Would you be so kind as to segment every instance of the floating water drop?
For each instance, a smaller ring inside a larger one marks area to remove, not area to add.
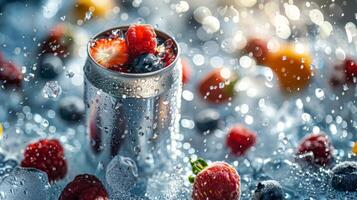
[[[284,3],[285,13],[288,18],[292,20],[299,20],[300,18],[300,11],[298,7],[297,6],[292,4]]]
[[[183,13],[188,11],[189,9],[189,4],[185,1],[180,1],[177,5],[176,3],[175,9],[176,13]]]
[[[315,89],[315,95],[318,99],[323,100],[325,97],[324,91],[320,88],[316,88],[318,89]]]
[[[204,18],[202,22],[202,26],[205,31],[210,34],[215,33],[215,32],[219,31],[220,27],[220,23],[218,19],[216,17],[212,16],[208,16]]]
[[[200,7],[198,7],[193,13],[194,18],[197,22],[202,23],[205,18],[212,15],[212,14],[209,8],[202,6]]]
[[[317,9],[314,9],[309,12],[309,16],[312,22],[318,25],[322,25],[324,21],[324,17],[321,11]]]

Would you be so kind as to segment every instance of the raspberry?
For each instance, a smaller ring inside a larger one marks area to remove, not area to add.
[[[143,54],[155,54],[157,45],[156,33],[151,25],[143,24],[134,24],[129,27],[129,28],[126,33],[126,40],[129,50],[131,58],[134,59],[140,55]]]
[[[83,174],[75,177],[75,179],[66,186],[62,192],[59,198],[59,200],[109,200],[108,194],[102,183],[95,176],[87,174]]]
[[[263,64],[266,59],[267,55],[268,57],[268,52],[267,43],[266,41],[258,38],[253,38],[249,40],[245,48],[245,51],[248,53],[252,54],[252,55],[256,60],[258,64]]]
[[[327,136],[323,133],[318,133],[320,134],[311,134],[302,139],[301,143],[300,143],[297,151],[297,155],[302,155],[310,153],[312,153],[312,157],[313,158],[309,157],[304,158],[305,161],[323,166],[329,164],[332,159],[332,154],[333,148]]]
[[[243,155],[248,149],[255,145],[257,134],[249,130],[241,125],[237,125],[230,129],[226,139],[226,144],[230,149],[233,154],[239,156]]]
[[[200,83],[199,86],[199,93],[203,98],[204,99],[211,103],[215,103],[217,104],[224,103],[231,100],[233,98],[234,94],[234,86],[235,84],[238,80],[238,76],[232,71],[226,68],[220,68],[222,69],[217,69],[208,74]]]
[[[193,169],[193,173],[196,174],[196,177],[190,177],[190,181],[194,183],[192,196],[193,200],[236,200],[240,198],[240,177],[235,168],[224,162],[215,162],[208,166],[206,162],[202,159],[198,159],[197,161],[191,163]]]
[[[62,178],[66,175],[67,171],[67,164],[64,158],[64,150],[62,146],[58,140],[54,139],[43,139],[35,143],[29,144],[26,148],[24,154],[24,158],[21,163],[21,167],[29,167],[38,169],[46,172],[50,181],[55,181]]]
[[[3,57],[1,53],[0,56],[0,86],[1,84],[7,87],[17,86],[17,87],[21,86],[22,79],[23,77],[21,72],[12,62],[6,61]]]

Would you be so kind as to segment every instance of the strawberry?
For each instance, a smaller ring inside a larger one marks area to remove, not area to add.
[[[54,139],[44,139],[37,142],[28,145],[25,150],[24,154],[24,158],[21,163],[21,167],[26,167],[35,168],[43,171],[47,173],[48,177],[51,182],[61,179],[66,175],[67,171],[67,164],[64,158],[64,150],[62,146],[58,140]]]
[[[104,67],[110,69],[123,72],[127,72],[127,68],[125,66],[128,62],[129,55],[128,52],[128,48],[124,39],[120,38],[102,38],[95,41],[91,44],[90,50],[90,54],[93,59],[99,64]]]
[[[131,58],[134,59],[140,55],[143,54],[155,54],[156,50],[157,44],[156,34],[154,29],[151,25],[145,24],[132,24],[128,29],[126,33],[126,41],[129,49],[130,55]]]
[[[258,64],[263,64],[268,54],[267,42],[265,40],[257,38],[251,38],[247,43],[247,44],[245,47],[245,51],[250,54],[251,54],[253,58],[255,58]]]
[[[238,80],[238,76],[232,71],[227,68],[221,68],[213,71],[204,77],[204,78],[199,84],[199,94],[206,100],[211,103],[224,103],[231,100],[234,96],[234,87],[236,83]]]
[[[71,25],[64,23],[60,23],[53,27],[50,32],[46,39],[45,39],[41,45],[40,52],[42,54],[51,53],[62,58],[68,57],[71,51],[74,44],[74,33],[73,28]]]
[[[2,54],[0,54],[0,85],[9,86],[17,86],[17,87],[21,86],[21,84],[23,76],[20,70],[11,62],[7,61],[3,58]]]
[[[230,129],[226,139],[226,144],[230,149],[233,154],[239,156],[244,155],[247,150],[256,144],[256,140],[257,136],[256,133],[253,132],[241,125],[237,125]]]
[[[298,147],[297,154],[298,155],[302,155],[310,153],[312,153],[312,159],[311,157],[307,157],[306,156],[305,161],[323,166],[325,166],[331,162],[332,158],[333,147],[332,146],[327,136],[323,133],[318,133],[320,134],[311,134],[303,138]]]
[[[75,179],[66,186],[62,192],[59,198],[59,200],[109,200],[108,194],[102,183],[101,183],[99,179],[92,175],[87,174],[83,174],[75,177]]]
[[[197,176],[193,177],[191,175],[189,179],[192,184],[193,182],[193,191],[192,196],[193,200],[239,200],[240,196],[240,177],[235,168],[224,162],[215,162],[208,166],[208,165],[203,159],[199,159],[193,162],[190,160],[191,164],[193,173]]]
[[[187,61],[183,59],[181,60],[182,68],[182,82],[183,84],[187,84],[189,81],[191,74],[191,68],[189,66]]]

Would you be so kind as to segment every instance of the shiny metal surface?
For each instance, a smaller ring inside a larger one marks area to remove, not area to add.
[[[85,77],[85,95],[84,99],[86,106],[86,119],[88,138],[88,158],[95,164],[101,162],[105,167],[111,159],[118,154],[131,158],[136,161],[139,169],[139,173],[143,174],[151,171],[162,165],[174,149],[172,144],[174,136],[178,132],[180,113],[182,68],[179,59],[179,49],[176,42],[166,34],[160,31],[156,31],[159,38],[164,40],[168,39],[172,39],[177,50],[177,55],[175,61],[167,67],[157,71],[148,73],[140,74],[115,72],[101,67],[89,55],[86,63],[84,67]],[[111,29],[95,36],[94,38],[100,37],[105,33],[110,32]],[[120,29],[125,31],[128,27],[115,27]]]

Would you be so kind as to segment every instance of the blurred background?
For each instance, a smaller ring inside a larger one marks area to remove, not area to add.
[[[181,58],[184,69],[184,80],[182,96],[181,130],[176,139],[177,151],[172,166],[178,167],[153,175],[147,187],[137,186],[133,193],[138,198],[189,199],[192,186],[185,180],[190,173],[189,158],[203,157],[211,161],[223,160],[233,165],[242,174],[242,199],[250,199],[257,182],[268,177],[276,179],[282,184],[288,199],[325,198],[344,197],[345,193],[335,191],[328,185],[329,169],[307,172],[295,163],[295,150],[300,140],[307,134],[325,132],[334,143],[334,164],[344,160],[355,160],[357,120],[356,75],[346,73],[346,62],[357,59],[357,0],[312,1],[284,0],[131,0],[0,0],[0,61],[11,73],[0,73],[0,78],[3,82],[0,93],[0,153],[10,160],[11,165],[4,165],[4,171],[0,176],[7,174],[21,161],[25,147],[29,142],[43,138],[58,138],[64,146],[70,169],[66,178],[49,186],[52,199],[56,199],[63,188],[75,175],[85,172],[96,174],[104,182],[105,178],[100,176],[103,166],[88,166],[82,151],[86,133],[83,118],[85,106],[83,102],[83,66],[87,56],[87,43],[93,35],[111,27],[136,23],[149,23],[173,36],[178,42],[182,52]],[[231,154],[225,143],[229,128],[239,123],[257,133],[259,143],[244,156],[238,157]],[[224,97],[208,97],[204,94],[211,87],[209,80],[218,73],[220,77],[228,71],[230,76],[223,78],[226,84],[215,86],[230,93]],[[288,58],[300,64],[291,68],[303,66],[304,75],[292,70],[288,76],[275,67]],[[272,56],[268,62],[263,56],[269,49]],[[352,192],[351,199],[357,196]]]

